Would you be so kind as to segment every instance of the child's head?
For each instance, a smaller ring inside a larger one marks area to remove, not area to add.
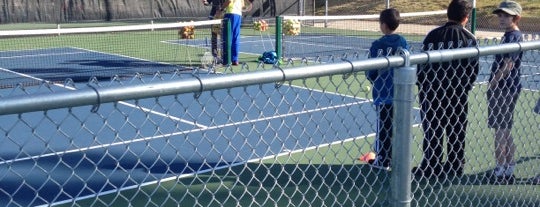
[[[388,30],[391,30],[387,32],[392,32],[396,30],[398,27],[400,23],[400,14],[398,10],[393,8],[389,8],[382,11],[381,10],[379,21],[382,27],[383,24],[385,24]],[[385,32],[384,29],[383,32]]]
[[[449,20],[464,24],[468,19],[469,15],[472,10],[472,6],[469,0],[452,0],[448,6],[447,11],[447,16]]]
[[[518,2],[507,0],[509,1],[504,0],[506,1],[501,2],[498,8],[493,11],[493,14],[505,13],[512,16],[521,16],[522,9],[519,3],[516,3]]]
[[[510,31],[516,29],[521,16],[522,9],[518,2],[511,1],[505,1],[501,2],[498,8],[493,11],[493,14],[496,14],[499,18],[499,23],[501,27],[505,29]]]

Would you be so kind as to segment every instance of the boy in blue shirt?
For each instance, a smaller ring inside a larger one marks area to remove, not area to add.
[[[391,164],[392,143],[391,142],[392,137],[393,103],[393,68],[386,68],[381,70],[374,70],[366,71],[366,76],[373,86],[372,93],[374,104],[376,107],[378,119],[377,122],[377,133],[375,142],[373,149],[376,155],[375,159],[367,162],[376,168],[389,169]],[[370,58],[374,58],[395,55],[400,48],[405,49],[410,49],[407,41],[401,36],[395,33],[400,23],[400,15],[399,11],[393,8],[389,8],[382,11],[379,19],[381,32],[385,35],[373,42],[370,48]]]

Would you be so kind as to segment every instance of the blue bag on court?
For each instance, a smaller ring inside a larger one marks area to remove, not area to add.
[[[263,53],[262,56],[259,57],[258,60],[264,62],[266,64],[273,64],[277,63],[278,59],[277,55],[275,51],[267,51]]]

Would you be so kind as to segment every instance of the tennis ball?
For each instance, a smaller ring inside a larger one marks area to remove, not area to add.
[[[364,92],[369,92],[371,89],[372,88],[368,85],[364,86],[362,88]]]

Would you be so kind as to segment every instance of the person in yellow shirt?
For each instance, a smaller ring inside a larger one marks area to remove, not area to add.
[[[227,58],[228,57],[226,40],[228,39],[227,31],[226,28],[228,27],[223,27],[222,34],[223,45],[222,56],[223,64],[226,65],[230,64],[235,65],[239,64],[238,60],[239,56],[240,40],[240,34],[242,18],[242,10],[244,6],[244,0],[225,0],[223,4],[224,19],[228,19],[230,21],[231,25],[232,42],[231,43],[232,48],[231,49],[231,64]],[[251,2],[254,0],[248,0]]]

